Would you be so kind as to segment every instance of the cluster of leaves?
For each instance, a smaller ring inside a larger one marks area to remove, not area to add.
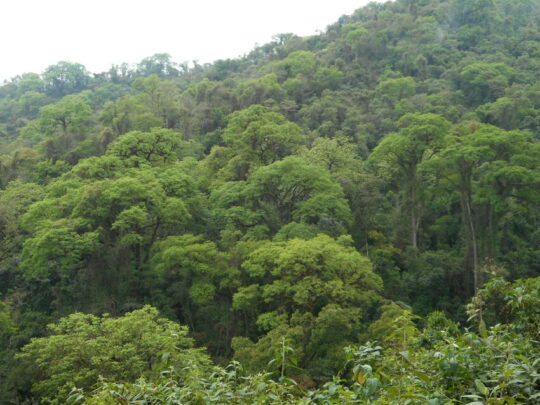
[[[202,351],[192,348],[194,341],[187,336],[187,328],[159,317],[158,310],[149,306],[115,319],[105,315],[101,318],[91,315],[76,313],[62,319],[56,324],[49,325],[51,336],[34,339],[24,347],[19,357],[23,361],[29,361],[37,366],[33,389],[45,403],[58,404],[65,403],[73,387],[88,389],[100,378],[129,381],[144,375],[149,375],[165,365],[173,366],[179,370],[190,365],[196,366],[202,370],[209,365],[209,359]]]

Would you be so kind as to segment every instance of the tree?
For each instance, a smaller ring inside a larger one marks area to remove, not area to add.
[[[342,234],[350,222],[350,210],[341,188],[324,168],[307,162],[303,159],[295,156],[291,156],[264,167],[260,167],[246,182],[229,182],[213,191],[211,198],[217,208],[215,213],[223,225],[238,227],[244,232],[246,225],[257,225],[250,232],[256,240],[263,234],[268,233],[272,235],[291,222],[313,225],[321,232],[326,232],[332,235]]]
[[[382,98],[388,102],[391,106],[395,105],[398,101],[406,97],[411,97],[416,91],[416,83],[412,77],[402,77],[398,78],[389,78],[380,82],[376,87],[376,91],[381,94]]]
[[[256,316],[256,323],[260,330],[269,332],[255,343],[243,338],[234,338],[233,343],[237,359],[243,361],[252,369],[264,369],[283,338],[295,348],[293,355],[298,361],[294,374],[298,374],[298,367],[311,369],[310,375],[320,378],[331,370],[337,371],[343,358],[342,348],[348,343],[352,343],[359,332],[361,320],[366,318],[380,299],[379,294],[382,288],[381,278],[372,272],[370,261],[349,245],[350,238],[342,237],[335,240],[323,234],[309,240],[293,239],[283,242],[266,242],[247,256],[242,266],[250,282],[239,289],[233,298],[233,309],[251,317]]]
[[[38,74],[34,73],[25,73],[17,78],[17,92],[20,96],[27,92],[35,92],[42,93],[45,89],[45,83]]]
[[[463,82],[463,89],[467,96],[469,104],[474,105],[482,104],[486,102],[494,101],[503,95],[504,88],[508,86],[515,73],[512,68],[503,63],[479,63],[481,62],[468,65],[462,70],[461,75]]]
[[[437,150],[444,146],[445,138],[451,124],[444,118],[434,114],[408,114],[399,120],[398,125],[403,129],[398,133],[390,134],[378,145],[369,160],[382,176],[399,181],[404,190],[406,207],[409,212],[410,222],[411,245],[415,250],[418,246],[418,234],[421,218],[421,200],[419,196],[420,180],[418,175],[420,165],[431,158]]]
[[[284,242],[269,242],[249,254],[242,266],[257,287],[258,291],[257,298],[244,301],[244,292],[255,287],[244,287],[234,297],[234,308],[251,311],[254,305],[268,309],[262,311],[258,322],[262,323],[269,315],[285,314],[288,318],[295,310],[316,314],[327,304],[336,304],[343,307],[368,308],[376,302],[382,287],[381,278],[372,272],[369,260],[358,253],[353,247],[347,246],[347,236],[334,240],[325,234],[308,240],[294,239]]]
[[[51,135],[60,130],[63,135],[67,135],[68,133],[81,134],[92,114],[92,110],[85,98],[78,95],[67,96],[57,103],[45,106],[40,111],[39,124],[41,128],[46,134]]]
[[[159,53],[143,59],[138,65],[137,68],[137,73],[143,76],[157,75],[161,77],[174,77],[179,75],[178,65],[172,62],[170,54],[164,53]]]
[[[106,170],[112,170],[116,177],[103,179],[85,179],[83,184],[73,173],[61,182],[53,183],[50,187],[51,195],[30,207],[23,220],[24,227],[32,234],[26,240],[22,254],[20,268],[28,279],[58,286],[49,298],[55,306],[80,308],[86,305],[96,305],[102,308],[114,303],[121,303],[140,294],[143,287],[141,283],[142,267],[147,263],[152,245],[160,238],[180,231],[191,217],[182,199],[177,197],[180,187],[171,187],[170,182],[178,179],[174,172],[169,171],[156,179],[156,173],[150,169],[134,171],[129,175],[121,175],[113,170],[119,166],[107,167],[108,158],[103,158],[105,162],[94,159],[94,167],[79,168],[76,172],[87,175],[93,170],[98,177]]]
[[[244,110],[238,111],[230,115],[228,124],[223,133],[222,137],[226,145],[232,149],[233,156],[223,171],[230,171],[231,180],[243,180],[257,168],[261,166],[268,165],[298,151],[301,145],[305,143],[306,139],[301,129],[295,124],[286,120],[281,114],[268,111],[264,106],[254,105]]]
[[[503,227],[499,215],[506,213],[514,213],[508,218],[510,222],[521,221],[519,213],[528,212],[540,197],[534,188],[538,181],[538,147],[526,133],[518,131],[507,131],[488,125],[471,123],[460,127],[456,135],[442,154],[449,160],[461,198],[462,219],[467,243],[466,258],[472,258],[473,285],[475,293],[482,285],[480,270],[481,258],[493,258],[507,249],[503,246],[495,248],[499,244],[494,241],[501,237],[501,232],[517,232],[516,226],[508,224],[510,228]],[[519,225],[519,232],[523,232],[528,227]],[[468,259],[464,263],[468,268]]]
[[[140,77],[133,81],[132,86],[133,91],[136,92],[135,98],[142,104],[146,106],[154,116],[162,119],[162,125],[166,128],[175,128],[178,123],[179,116],[178,99],[178,91],[173,81],[169,80],[161,80],[155,73],[147,77]]]
[[[90,84],[90,77],[85,67],[81,64],[62,61],[46,68],[42,75],[45,85],[46,93],[54,97],[60,97],[83,90]]]
[[[152,164],[156,165],[172,162],[176,156],[176,150],[181,142],[181,134],[172,130],[155,128],[147,132],[133,131],[123,135],[110,145],[107,151],[108,155],[115,156],[125,161],[128,166],[133,166],[138,167],[145,164]]]
[[[146,281],[153,301],[166,311],[173,314],[183,323],[187,324],[201,338],[213,346],[213,353],[227,354],[232,325],[227,320],[230,316],[230,291],[238,282],[238,271],[228,266],[225,255],[219,251],[214,243],[199,236],[185,234],[180,236],[170,236],[159,241],[153,246],[146,275]]]
[[[149,306],[126,314],[119,318],[112,318],[107,315],[100,317],[79,313],[75,313],[48,326],[49,336],[34,339],[23,348],[19,358],[32,363],[36,369],[36,377],[32,390],[44,401],[51,404],[60,404],[65,403],[72,389],[76,387],[88,391],[97,383],[100,377],[119,381],[132,382],[143,375],[151,376],[157,366],[163,367],[163,363],[180,368],[192,365],[200,367],[208,365],[209,360],[202,350],[193,349],[193,340],[189,338],[187,327],[176,324],[161,317],[156,309]]]
[[[100,117],[101,122],[110,127],[115,135],[118,136],[135,129],[135,117],[145,111],[144,106],[132,96],[125,96],[118,99],[114,102],[110,101],[103,106]],[[161,126],[161,120],[159,124],[154,126],[158,127]]]
[[[281,82],[288,78],[293,78],[299,75],[306,75],[314,72],[317,60],[314,54],[308,51],[295,51],[287,55],[287,57],[275,64],[275,70]]]

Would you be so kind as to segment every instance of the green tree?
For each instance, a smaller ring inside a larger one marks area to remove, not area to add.
[[[307,163],[304,159],[294,156],[290,156],[281,161],[259,168],[246,182],[229,182],[212,192],[211,200],[215,205],[219,222],[225,226],[231,226],[243,232],[247,231],[246,226],[258,225],[250,231],[252,238],[261,239],[261,233],[273,235],[286,225],[292,222],[313,225],[320,231],[335,235],[343,233],[351,219],[350,209],[344,197],[343,190],[321,166]]]
[[[507,233],[526,232],[527,227],[523,225],[516,227],[516,223],[523,221],[522,213],[529,212],[539,198],[538,194],[534,189],[538,181],[538,145],[532,142],[528,134],[517,131],[505,131],[492,126],[473,123],[461,127],[443,154],[448,157],[461,198],[461,209],[466,238],[466,267],[470,267],[473,274],[474,292],[482,285],[480,267],[482,258],[494,258],[507,249],[503,246],[495,248],[502,232],[508,235],[506,239],[511,243],[512,237]],[[501,218],[507,213],[512,213],[506,221]]]
[[[150,113],[162,120],[162,126],[166,128],[175,128],[178,123],[179,116],[178,101],[178,97],[179,93],[174,83],[170,80],[161,80],[155,73],[147,77],[140,77],[133,81],[132,85],[132,89],[135,93],[135,97],[144,105],[148,108]]]
[[[324,234],[310,239],[293,239],[283,242],[266,242],[247,256],[242,266],[249,279],[249,284],[240,288],[233,298],[233,309],[251,317],[255,316],[259,330],[270,331],[255,343],[243,338],[238,338],[233,341],[237,359],[245,362],[252,369],[264,369],[281,339],[285,338],[293,345],[298,362],[297,367],[307,368],[320,378],[331,370],[337,371],[343,358],[341,350],[346,344],[354,341],[360,329],[360,320],[366,318],[380,299],[382,284],[380,277],[372,272],[370,261],[349,245],[351,239],[345,236],[335,240]]]
[[[147,164],[162,164],[172,162],[176,157],[176,151],[181,143],[181,134],[172,130],[155,128],[147,132],[133,131],[123,135],[110,145],[107,151],[108,155],[115,156],[125,161],[126,165],[138,167]]]
[[[223,133],[222,137],[225,143],[231,150],[232,157],[223,171],[231,172],[228,177],[234,180],[242,180],[246,178],[258,167],[270,164],[298,151],[301,145],[305,143],[306,138],[300,128],[295,124],[286,120],[281,114],[268,111],[264,106],[254,105],[244,110],[238,111],[230,115],[228,124]]]
[[[189,338],[187,328],[160,317],[157,310],[149,306],[126,314],[119,318],[112,318],[106,315],[102,317],[77,313],[61,319],[57,323],[49,325],[49,336],[34,339],[23,348],[19,358],[32,363],[36,368],[36,378],[32,390],[44,403],[55,404],[65,403],[72,389],[76,387],[88,391],[97,383],[100,377],[118,381],[133,382],[142,375],[151,376],[157,367],[163,367],[163,363],[173,365],[179,369],[192,365],[202,367],[209,363],[208,357],[201,350],[193,349],[193,340]]]
[[[85,67],[81,64],[62,61],[45,69],[42,76],[45,83],[45,87],[47,94],[56,97],[61,97],[66,95],[84,90],[90,83],[90,77]]]
[[[190,305],[201,305],[208,304],[216,298],[217,289],[222,278],[226,276],[225,263],[224,258],[212,241],[206,241],[201,237],[187,234],[180,236],[171,236],[157,243],[152,252],[150,275],[157,277],[156,286],[156,293],[163,296],[169,303],[169,307],[174,307],[184,312],[184,316],[192,325],[194,318],[189,311]],[[166,298],[166,291],[170,291],[170,296]]]
[[[410,225],[411,245],[416,250],[418,246],[418,232],[420,227],[422,202],[419,196],[420,189],[419,168],[422,163],[430,159],[438,150],[444,146],[445,138],[450,127],[450,123],[442,117],[434,114],[409,114],[400,119],[398,125],[403,129],[398,133],[390,134],[380,143],[370,157],[370,161],[386,179],[400,182],[400,189],[404,190],[406,207],[404,210],[409,211]]]
[[[137,66],[138,73],[144,76],[149,76],[154,74],[163,77],[171,77],[178,76],[180,72],[179,73],[178,66],[171,59],[170,55],[166,53],[161,53],[159,54],[155,54],[149,57],[144,58]]]
[[[478,62],[467,66],[462,70],[461,75],[463,82],[463,90],[468,98],[468,102],[473,105],[482,104],[486,102],[494,101],[503,95],[504,88],[508,86],[515,73],[511,67],[503,63],[482,63]]]
[[[46,134],[51,135],[60,130],[62,134],[75,133],[80,134],[88,123],[92,114],[92,110],[85,99],[86,98],[76,95],[67,96],[57,103],[45,106],[40,110],[39,124],[41,128]]]

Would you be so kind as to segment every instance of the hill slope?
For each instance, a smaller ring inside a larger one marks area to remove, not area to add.
[[[454,321],[466,322],[464,306],[489,279],[502,276],[512,280],[540,275],[539,191],[540,187],[540,33],[540,3],[533,0],[400,0],[371,4],[329,26],[324,34],[306,38],[285,33],[241,59],[223,60],[204,66],[177,65],[165,54],[152,55],[136,66],[114,66],[107,72],[92,75],[81,65],[61,61],[41,74],[26,73],[0,87],[0,320],[5,368],[0,369],[3,401],[34,395],[50,398],[50,385],[35,383],[46,377],[32,374],[33,366],[12,357],[33,337],[46,335],[45,325],[77,311],[118,316],[149,303],[168,317],[190,327],[193,337],[220,363],[236,358],[254,373],[267,367],[280,344],[294,349],[296,361],[287,371],[308,385],[326,382],[340,371],[347,358],[342,347],[382,338],[392,332],[380,327],[382,321],[445,310]]]

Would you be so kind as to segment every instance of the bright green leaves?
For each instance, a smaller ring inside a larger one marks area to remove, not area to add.
[[[153,302],[172,313],[183,322],[188,324],[198,336],[214,342],[221,347],[226,347],[229,332],[221,328],[225,323],[224,319],[231,317],[230,308],[230,296],[232,292],[240,282],[238,270],[230,267],[226,260],[226,255],[217,249],[216,244],[201,237],[188,234],[178,236],[171,236],[156,242],[152,250],[148,266],[144,273],[144,280],[150,291]]]
[[[479,266],[483,264],[480,258],[489,262],[488,258],[495,259],[497,255],[492,247],[500,244],[498,253],[509,252],[519,248],[514,242],[516,238],[521,239],[526,232],[534,232],[525,219],[535,210],[534,206],[540,201],[538,192],[540,167],[540,150],[527,133],[518,131],[506,131],[492,126],[472,123],[468,126],[460,126],[456,132],[462,135],[451,138],[451,142],[442,154],[451,171],[448,178],[456,184],[461,196],[465,234],[467,238],[467,247],[475,263],[465,264],[475,272],[479,272]],[[514,272],[521,266],[519,257],[512,257]],[[482,284],[484,275],[475,273],[477,289]],[[528,272],[524,267],[521,271]]]
[[[62,100],[55,104],[49,105],[42,107],[40,114],[39,123],[40,127],[47,135],[51,135],[58,131],[64,134],[70,132],[80,134],[84,128],[91,116],[92,112],[87,100],[83,97],[79,95],[65,96]]]
[[[89,100],[86,94],[83,93],[75,95],[70,95],[66,96],[54,104],[49,104],[42,107],[38,119],[30,122],[21,130],[21,134],[27,139],[34,143],[41,141],[40,147],[45,157],[55,159],[64,159],[70,150],[74,152],[73,157],[86,154],[95,147],[92,140],[88,138],[83,139],[88,133],[91,126],[91,120],[93,112],[89,104]],[[74,149],[77,145],[80,149],[77,151]]]
[[[310,164],[299,158],[292,157],[260,169],[250,178],[247,193],[253,200],[255,205],[264,211],[266,217],[275,216],[279,217],[281,227],[291,220],[301,222],[316,224],[326,223],[339,227],[345,225],[350,217],[349,208],[345,200],[340,186],[333,182],[327,172],[323,169]]]
[[[71,289],[57,289],[58,299],[77,296],[83,292],[78,282],[93,274],[85,288],[98,294],[115,294],[116,298],[132,288],[131,283],[138,283],[141,269],[148,261],[150,249],[156,240],[182,231],[191,219],[190,208],[196,208],[197,193],[183,171],[173,167],[160,172],[158,177],[153,169],[132,169],[128,172],[115,172],[114,168],[120,167],[117,160],[105,156],[84,161],[63,179],[48,186],[49,197],[31,206],[22,222],[31,233],[25,243],[20,268],[28,277],[36,279],[50,279],[61,284],[71,284]],[[82,299],[91,301],[95,296],[88,294]],[[114,174],[118,177],[100,179]]]
[[[41,230],[34,238],[30,238],[26,240],[22,254],[20,268],[28,277],[46,280],[53,276],[70,277],[70,273],[80,269],[84,264],[83,260],[85,256],[90,255],[95,249],[98,242],[99,233],[95,232],[91,232],[80,235],[67,223],[63,221],[58,221],[53,224],[55,228]]]
[[[298,151],[301,145],[305,144],[306,138],[299,127],[295,124],[287,120],[280,114],[268,111],[264,106],[254,105],[246,109],[230,114],[228,126],[223,133],[223,139],[230,150],[232,157],[225,168],[221,170],[227,177],[233,180],[243,180],[256,168],[272,163]]]
[[[89,390],[98,382],[99,377],[127,382],[134,381],[142,375],[150,375],[158,365],[162,367],[170,365],[180,369],[187,366],[207,366],[208,357],[199,350],[192,349],[193,340],[187,336],[187,328],[160,317],[157,310],[149,306],[129,313],[120,318],[99,317],[77,313],[61,319],[58,323],[49,325],[50,336],[35,339],[23,348],[20,358],[33,364],[39,372],[33,385],[33,391],[51,404],[64,404],[73,387]]]
[[[158,118],[161,122],[161,126],[168,128],[174,128],[178,121],[179,116],[178,99],[178,92],[174,82],[167,80],[160,80],[156,73],[146,77],[140,77],[134,80],[132,84],[132,88],[136,93],[135,98],[145,106],[145,110],[149,110],[148,118],[153,117]],[[142,122],[143,115],[139,115],[136,121]],[[151,124],[146,126],[151,128]],[[151,122],[156,120],[150,119]]]
[[[151,260],[151,273],[157,277],[155,283],[156,287],[164,290],[159,295],[163,294],[167,296],[169,291],[169,305],[188,308],[190,300],[197,305],[209,304],[213,301],[222,281],[228,276],[223,255],[217,249],[214,243],[204,240],[200,237],[189,235],[171,236],[157,243],[154,248]]]
[[[411,244],[415,250],[418,246],[418,234],[420,227],[422,198],[420,198],[420,169],[421,165],[433,157],[436,151],[441,149],[446,144],[446,135],[450,128],[450,123],[442,117],[434,114],[407,114],[399,120],[398,125],[403,129],[398,133],[390,134],[382,140],[370,157],[370,162],[381,176],[389,181],[394,181],[399,184],[399,188],[403,191],[410,220]]]
[[[382,97],[391,103],[396,103],[400,100],[407,97],[411,97],[416,91],[416,83],[412,77],[401,77],[399,78],[389,78],[380,82],[376,87],[376,91],[381,94]]]
[[[242,266],[253,280],[261,284],[260,292],[262,301],[271,307],[287,313],[298,310],[316,313],[324,306],[331,303],[347,306],[368,307],[374,303],[382,286],[380,278],[371,271],[371,265],[368,259],[362,256],[353,248],[342,245],[325,235],[321,235],[309,240],[293,239],[286,242],[267,243],[250,254]],[[243,299],[235,301],[239,303]]]
[[[143,172],[133,176],[125,176],[117,179],[100,181],[91,184],[85,187],[85,190],[73,212],[73,215],[82,219],[89,227],[102,226],[108,227],[115,222],[118,215],[123,211],[131,208],[135,205],[139,205],[146,210],[156,211],[164,202],[165,196],[158,182],[152,179],[151,174]]]
[[[57,97],[80,91],[87,87],[91,80],[88,72],[84,66],[80,64],[62,61],[54,65],[48,66],[42,75],[45,86],[46,92],[51,95]]]
[[[138,167],[145,164],[160,164],[172,162],[176,157],[176,150],[180,144],[181,140],[181,134],[172,130],[162,129],[154,129],[149,132],[144,132],[134,131],[123,135],[115,142],[110,145],[107,152],[110,155],[118,157],[124,161],[129,166],[133,166]]]
[[[266,242],[247,255],[242,267],[250,281],[238,289],[233,298],[233,309],[250,317],[256,317],[256,323],[261,330],[269,332],[254,343],[242,338],[236,338],[233,342],[235,357],[253,370],[265,368],[281,338],[285,337],[291,344],[298,362],[291,374],[298,374],[301,368],[310,369],[310,375],[320,378],[330,370],[336,371],[343,360],[343,346],[354,341],[359,332],[360,322],[365,313],[369,313],[379,301],[383,282],[371,269],[371,262],[347,244],[346,237],[335,240],[324,234],[310,239],[292,239],[285,242]]]
[[[444,138],[450,128],[450,123],[442,117],[434,114],[409,114],[400,119],[398,125],[403,129],[398,133],[389,135],[383,139],[370,158],[370,162],[391,176],[397,175],[399,179],[406,182],[415,181],[416,171],[419,165],[425,160],[432,156],[434,152],[444,146]]]
[[[316,57],[312,52],[304,51],[296,51],[290,53],[287,57],[276,64],[275,70],[281,80],[288,78],[293,78],[299,75],[307,75],[313,72],[316,66]]]
[[[4,302],[0,300],[0,341],[8,335],[14,332],[16,328],[14,323],[12,319],[11,310],[10,306]]]

